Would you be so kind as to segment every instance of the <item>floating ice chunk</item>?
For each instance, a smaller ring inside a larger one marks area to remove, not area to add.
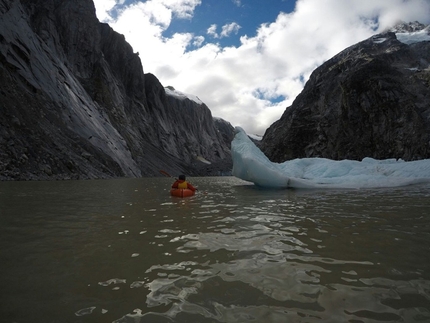
[[[393,187],[430,182],[430,159],[406,162],[402,160],[391,159],[383,160],[377,160],[370,158],[365,158],[361,161],[345,160],[338,161],[322,158],[306,158],[290,160],[283,163],[272,163],[248,137],[242,128],[236,126],[236,134],[231,146],[233,162],[233,169],[232,174],[237,177],[263,187],[280,188],[294,187],[299,188],[366,188]]]
[[[270,161],[255,145],[248,137],[244,130],[237,126],[235,129],[236,134],[231,146],[233,165],[232,174],[237,177],[247,181],[253,182],[257,185],[271,187],[289,187],[289,178],[282,173],[278,166],[270,162]]]

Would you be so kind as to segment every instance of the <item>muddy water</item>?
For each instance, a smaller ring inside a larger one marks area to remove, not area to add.
[[[171,180],[167,178],[53,182],[0,182],[0,321],[5,322],[385,322],[430,322],[430,185],[390,189],[368,190],[262,190],[232,177],[214,178],[195,178],[191,181],[201,190],[195,197],[184,199],[169,197],[168,190]]]

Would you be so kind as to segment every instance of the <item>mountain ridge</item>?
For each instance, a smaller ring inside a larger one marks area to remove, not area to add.
[[[399,41],[395,33],[389,31],[371,37],[344,50],[314,70],[304,88],[294,101],[292,105],[285,110],[281,118],[268,128],[261,143],[262,150],[272,161],[281,162],[295,158],[320,157],[337,160],[346,159],[362,160],[365,156],[377,159],[400,158],[406,160],[430,158],[430,60],[428,56],[430,49],[430,41],[415,41],[409,44]],[[426,33],[426,39],[430,39]]]
[[[145,74],[138,55],[126,41],[123,35],[117,33],[109,25],[98,22],[92,1],[24,0],[20,1],[0,0],[0,80],[4,85],[0,91],[0,180],[81,179],[123,177],[159,176],[160,168],[173,174],[184,173],[191,175],[216,175],[231,169],[230,143],[225,141],[223,135],[218,129],[207,106],[185,98],[180,100],[166,94],[165,89],[153,74]],[[210,168],[201,162],[202,158],[212,163]]]

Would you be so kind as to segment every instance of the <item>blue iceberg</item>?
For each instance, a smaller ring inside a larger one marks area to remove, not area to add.
[[[361,161],[347,160],[336,161],[324,158],[302,158],[291,160],[281,163],[272,163],[251,140],[241,127],[235,127],[236,134],[231,146],[233,165],[232,175],[236,177],[262,187],[273,188],[371,188],[394,187],[423,183],[430,183],[430,159],[406,162],[402,160],[391,159],[383,160],[378,160],[371,158],[365,158]]]

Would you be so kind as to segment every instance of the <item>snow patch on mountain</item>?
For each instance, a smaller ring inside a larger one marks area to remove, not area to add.
[[[171,86],[169,86],[165,88],[166,95],[168,95],[176,98],[182,100],[188,99],[193,101],[200,105],[204,103],[197,97],[197,96],[184,93],[177,90]]]
[[[426,41],[430,41],[430,32],[428,28],[427,28],[420,31],[407,33],[396,33],[396,35],[397,39],[401,42],[409,45],[415,43]]]
[[[398,40],[401,42],[409,45],[414,43],[426,41],[430,41],[430,25],[425,25],[418,22],[412,22],[407,24],[403,23],[397,25],[390,29],[390,31],[395,33]]]

